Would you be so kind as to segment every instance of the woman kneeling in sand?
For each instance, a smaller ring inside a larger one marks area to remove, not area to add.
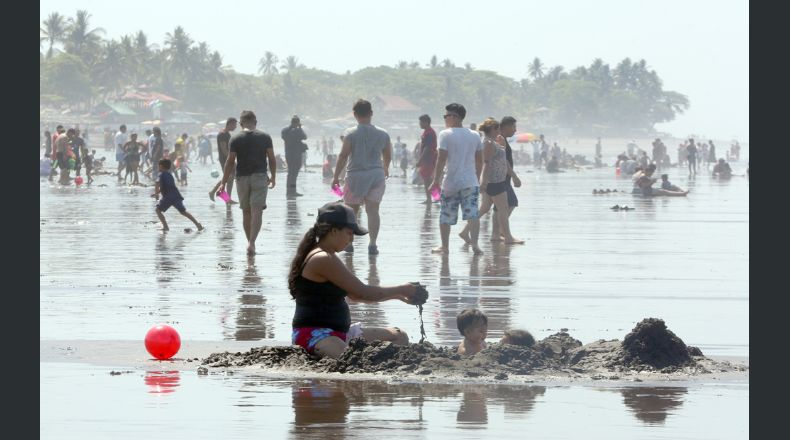
[[[309,229],[300,243],[291,265],[289,276],[289,291],[297,304],[292,323],[292,343],[304,348],[308,353],[323,357],[339,358],[351,339],[360,337],[366,340],[390,341],[401,346],[408,343],[408,335],[398,328],[362,328],[360,323],[351,324],[350,311],[345,297],[361,302],[379,302],[395,299],[411,304],[415,300],[416,286],[409,283],[391,287],[371,286],[361,282],[336,255],[352,242],[354,235],[364,235],[369,232],[358,225],[352,209],[341,202],[331,202],[319,209],[315,225]]]

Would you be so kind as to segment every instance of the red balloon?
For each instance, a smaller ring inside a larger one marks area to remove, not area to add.
[[[77,176],[74,180],[76,185],[81,185],[83,182],[83,178],[81,176]]]
[[[174,328],[164,324],[160,324],[153,327],[148,331],[145,337],[145,345],[146,349],[151,355],[160,360],[164,360],[169,359],[179,351],[181,344],[180,336]]]

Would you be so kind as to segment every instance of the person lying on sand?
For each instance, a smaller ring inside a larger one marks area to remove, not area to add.
[[[486,348],[485,339],[487,335],[487,324],[488,318],[483,312],[477,309],[464,309],[457,317],[457,326],[460,333],[464,336],[464,340],[460,343],[457,349],[458,354],[471,356]]]
[[[418,292],[417,285],[410,283],[389,287],[366,285],[356,277],[336,255],[352,243],[354,235],[364,235],[369,232],[358,225],[353,210],[342,202],[329,202],[319,209],[316,222],[305,234],[292,261],[289,274],[289,290],[296,304],[292,325],[292,344],[302,346],[308,353],[321,357],[339,358],[347,347],[350,340],[358,337],[370,341],[376,340],[389,341],[397,345],[408,345],[408,335],[399,328],[362,328],[361,323],[351,324],[350,310],[345,298],[365,302],[380,302],[397,299],[409,304],[419,304],[425,300]]]

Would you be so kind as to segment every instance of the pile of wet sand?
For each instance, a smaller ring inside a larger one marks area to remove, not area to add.
[[[667,328],[663,320],[648,318],[640,322],[623,340],[597,341],[584,345],[565,332],[555,333],[529,347],[495,343],[473,356],[459,356],[454,347],[437,347],[428,342],[399,346],[379,341],[367,342],[360,339],[352,340],[340,359],[319,359],[307,354],[300,346],[254,348],[244,353],[214,353],[202,361],[204,367],[227,368],[257,366],[264,368],[323,373],[368,373],[476,377],[491,377],[502,380],[514,375],[573,376],[586,373],[592,376],[604,373],[650,372],[698,374],[709,373],[711,368],[721,371],[733,371],[743,368],[724,362],[717,362],[704,357],[698,348],[688,346]]]

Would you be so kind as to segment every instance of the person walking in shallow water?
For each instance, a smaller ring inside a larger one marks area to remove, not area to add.
[[[357,216],[363,203],[368,219],[368,228],[370,232],[370,240],[367,252],[372,255],[378,254],[377,240],[380,227],[379,207],[386,189],[386,180],[389,176],[389,169],[392,156],[392,145],[388,132],[370,123],[373,113],[371,103],[360,98],[353,106],[353,114],[359,125],[346,130],[341,151],[338,158],[331,187],[338,186],[341,174],[348,165],[343,199],[354,211]],[[353,246],[350,242],[346,252],[353,252]]]
[[[409,304],[415,303],[417,291],[415,284],[408,283],[390,287],[367,285],[357,278],[336,255],[353,242],[353,237],[368,234],[367,230],[359,226],[353,210],[342,202],[330,202],[320,208],[315,223],[305,234],[290,265],[288,284],[291,295],[296,304],[292,325],[292,344],[302,346],[308,353],[321,357],[339,358],[347,347],[350,340],[360,338],[370,341],[375,340],[389,341],[397,345],[408,345],[408,334],[397,327],[389,328],[362,327],[361,323],[351,323],[350,309],[346,299],[364,302],[380,302],[397,299]]]
[[[226,121],[225,126],[217,136],[218,161],[224,169],[229,153],[229,144],[231,137],[231,133],[237,128],[237,119],[234,117],[229,117]],[[235,177],[235,168],[232,168],[227,184],[227,190],[228,196],[231,196],[233,185],[233,181]],[[213,201],[215,200],[215,196],[222,182],[221,178],[209,192],[209,198]],[[236,204],[237,202],[231,199],[228,203],[228,207],[231,204]]]
[[[257,122],[256,115],[252,111],[246,110],[241,113],[239,120],[243,130],[231,138],[229,146],[229,154],[224,167],[224,172],[219,190],[223,191],[235,168],[236,185],[240,206],[243,212],[243,225],[248,244],[247,255],[256,255],[256,240],[262,225],[262,213],[267,207],[266,203],[268,190],[275,187],[276,179],[276,160],[271,137],[266,133],[256,130]],[[266,173],[267,163],[270,171],[270,177]]]
[[[431,119],[429,115],[424,114],[419,117],[419,124],[423,131],[420,141],[420,145],[419,159],[417,165],[419,173],[422,179],[426,196],[426,200],[421,203],[430,204],[433,202],[431,195],[431,190],[430,186],[433,180],[435,170],[435,166],[437,158],[437,136],[435,131],[431,126]]]
[[[484,134],[483,145],[483,167],[480,185],[480,192],[483,198],[479,211],[479,216],[485,215],[494,205],[499,212],[497,219],[499,226],[496,231],[496,235],[492,235],[491,240],[496,241],[504,240],[508,244],[521,244],[525,242],[512,236],[509,224],[508,182],[507,177],[514,175],[508,161],[505,147],[497,143],[496,139],[500,137],[500,123],[492,118],[488,118],[477,127]],[[469,223],[458,235],[466,241],[469,241]]]
[[[483,164],[482,143],[479,133],[463,127],[463,120],[466,115],[466,110],[462,104],[452,103],[445,107],[446,111],[444,117],[446,129],[441,131],[438,136],[439,154],[431,188],[441,188],[440,226],[441,246],[434,248],[432,252],[445,254],[449,253],[449,239],[451,226],[457,223],[459,206],[462,212],[462,218],[469,223],[469,239],[466,243],[471,245],[476,256],[483,253],[478,245],[479,227],[478,201],[479,197],[479,181]],[[445,164],[448,170],[445,176]]]

